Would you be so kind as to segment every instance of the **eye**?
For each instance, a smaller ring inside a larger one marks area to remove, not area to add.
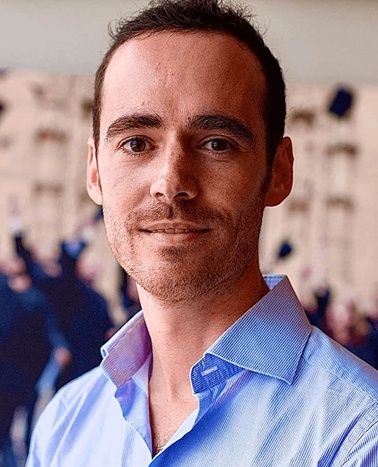
[[[207,141],[204,145],[205,149],[206,149],[217,152],[222,152],[227,151],[233,148],[234,146],[228,140],[221,138],[214,138],[214,139]]]
[[[149,149],[150,146],[148,142],[145,138],[141,137],[133,137],[121,143],[121,149],[126,152],[135,153],[140,153],[145,151]]]

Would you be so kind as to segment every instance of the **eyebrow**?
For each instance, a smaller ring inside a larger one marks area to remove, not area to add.
[[[193,130],[225,130],[230,133],[238,137],[241,137],[248,141],[250,144],[255,145],[256,143],[256,138],[254,133],[244,124],[238,119],[221,114],[205,114],[196,116],[190,119],[189,128]]]
[[[134,113],[132,114],[127,114],[123,115],[110,124],[107,131],[105,139],[106,143],[126,130],[130,130],[148,128],[163,128],[163,123],[161,119],[157,114],[141,113]]]
[[[239,119],[222,114],[212,113],[193,116],[189,121],[189,129],[193,131],[200,130],[224,130],[238,137],[242,137],[252,145],[256,145],[256,138],[253,132],[244,124]],[[122,115],[109,125],[105,139],[105,144],[113,138],[121,134],[126,130],[142,129],[147,128],[163,128],[163,121],[157,114],[151,113],[135,113]]]

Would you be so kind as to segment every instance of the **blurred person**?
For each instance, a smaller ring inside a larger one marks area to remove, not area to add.
[[[80,258],[77,263],[76,268],[76,273],[79,278],[86,284],[92,288],[96,288],[100,277],[102,272],[102,268],[100,264],[96,261],[92,259],[88,259],[88,257],[84,258]]]
[[[0,380],[0,467],[17,467],[17,462],[16,455],[13,448],[11,436],[11,429],[14,413],[16,409],[22,400],[22,394],[19,394],[18,387],[18,370],[9,357],[4,355],[4,350],[10,341],[14,343],[15,330],[24,317],[20,304],[16,296],[9,287],[5,276],[0,270],[0,372],[1,375]]]
[[[77,273],[78,260],[84,248],[83,244],[74,249],[69,241],[62,241],[60,245],[59,265],[60,275],[55,277],[40,274],[36,280],[36,284],[43,290],[50,299],[56,311],[58,324],[68,344],[72,354],[71,364],[60,371],[56,381],[56,389],[60,388],[73,379],[99,365],[101,359],[100,348],[112,333],[114,327],[111,319],[107,300],[98,292],[79,277]],[[24,256],[29,254],[24,246],[16,250]]]
[[[119,289],[122,309],[123,309],[125,316],[125,323],[129,320],[137,313],[141,310],[141,307],[137,287],[135,282],[126,272],[123,268],[120,268],[120,285]]]
[[[58,389],[70,381],[99,365],[101,359],[100,348],[112,334],[114,328],[107,301],[101,294],[85,283],[75,274],[67,271],[64,265],[66,264],[65,254],[62,249],[63,262],[60,286],[64,293],[60,300],[58,307],[58,322],[69,344],[73,356],[72,363],[60,374],[55,387]]]
[[[21,406],[26,409],[26,419],[24,443],[26,454],[29,446],[35,406],[37,399],[36,383],[51,354],[62,368],[70,362],[70,354],[67,344],[57,325],[54,311],[41,291],[33,287],[30,279],[25,272],[25,264],[18,256],[8,258],[2,262],[2,271],[4,275],[8,298],[13,304],[13,315],[8,317],[7,329],[3,334],[0,345],[0,357],[2,370],[1,377],[6,388],[1,395],[2,404],[7,405],[6,415],[1,411],[5,427],[2,431],[8,430],[8,437],[16,408]]]
[[[107,300],[90,285],[94,277],[82,277],[86,272],[79,260],[90,239],[94,236],[92,220],[85,226],[87,230],[85,236],[81,233],[76,243],[72,241],[62,241],[60,248],[60,263],[62,271],[59,281],[59,285],[64,294],[60,299],[58,316],[59,324],[72,350],[73,358],[72,364],[60,374],[56,386],[58,390],[65,384],[99,365],[101,360],[100,348],[112,334],[114,329]]]
[[[104,358],[101,366],[60,390],[38,421],[27,466],[53,467],[77,465],[146,466],[322,466],[371,467],[377,458],[378,414],[378,373],[311,326],[287,278],[275,276],[263,278],[259,268],[258,241],[264,208],[280,204],[291,191],[293,158],[290,138],[284,137],[285,87],[280,67],[260,35],[241,12],[214,0],[160,0],[154,2],[137,16],[121,21],[110,48],[96,73],[93,136],[88,142],[89,150],[87,184],[90,197],[103,207],[107,237],[116,259],[136,282],[143,311],[135,316],[102,348]]]
[[[326,314],[332,298],[331,290],[324,280],[315,279],[315,272],[313,267],[309,265],[305,265],[301,270],[299,288],[301,292],[300,297],[301,303],[309,321],[312,325],[317,327],[327,334],[329,335],[330,332],[327,326]]]
[[[328,308],[331,302],[331,291],[329,287],[325,286],[319,286],[312,291],[312,299],[306,303],[302,303],[310,323],[320,329],[329,336],[330,332],[326,317]]]
[[[78,262],[86,247],[93,240],[95,225],[101,218],[98,212],[87,222],[80,226],[76,234],[71,238],[60,242],[60,250],[57,259],[50,258],[49,262],[39,262],[38,257],[26,244],[24,237],[24,229],[18,205],[13,204],[11,212],[11,230],[13,234],[16,252],[25,262],[27,270],[34,285],[44,292],[56,311],[58,325],[70,349],[72,357],[70,365],[59,368],[54,360],[50,361],[42,382],[42,386],[49,385],[45,378],[49,376],[55,380],[55,386],[57,390],[68,382],[97,366],[101,360],[100,348],[112,334],[114,329],[106,299],[78,276]]]
[[[349,294],[338,299],[334,304],[330,306],[327,312],[327,323],[330,334],[335,340],[357,356],[376,369],[378,369],[378,333],[373,327],[365,315],[358,310],[356,299]]]
[[[102,209],[100,208],[87,220],[80,224],[72,237],[61,241],[58,250],[46,252],[41,246],[39,248],[34,245],[30,248],[26,245],[24,236],[25,228],[22,220],[18,197],[12,197],[9,201],[9,229],[14,241],[15,248],[18,255],[25,261],[28,272],[34,282],[39,284],[48,286],[56,283],[54,279],[62,277],[62,267],[66,268],[63,273],[67,276],[71,274],[76,275],[76,269],[78,261],[87,247],[93,240],[95,236],[95,229],[96,225],[102,218]]]
[[[373,293],[372,301],[368,309],[367,315],[368,317],[369,322],[373,328],[374,330],[378,331],[378,284],[375,284],[375,289]]]

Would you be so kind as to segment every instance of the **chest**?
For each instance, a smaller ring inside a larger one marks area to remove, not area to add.
[[[293,388],[263,376],[249,375],[235,380],[233,384],[218,391],[214,389],[201,394],[198,412],[184,407],[171,407],[161,401],[150,411],[146,393],[137,385],[124,388],[112,402],[107,398],[105,406],[85,411],[87,419],[72,424],[66,436],[59,436],[59,446],[54,449],[54,458],[60,462],[44,464],[53,467],[65,465],[99,465],[151,467],[173,466],[178,467],[213,467],[229,465],[235,467],[265,467],[270,464],[282,467],[312,466],[323,465],[328,467],[340,465],[336,460],[339,449],[340,433],[347,433],[349,422],[343,415],[347,412],[340,406],[342,402],[338,391],[327,396],[324,404],[320,404],[316,390],[306,383],[307,393],[293,393]],[[359,408],[360,402],[353,403],[348,399],[348,412],[351,418]],[[342,460],[344,455],[339,451]]]
[[[184,422],[198,407],[198,400],[194,396],[184,401],[169,401],[165,399],[154,398],[149,405],[150,424],[152,445],[152,450],[154,454],[159,453],[179,429]]]

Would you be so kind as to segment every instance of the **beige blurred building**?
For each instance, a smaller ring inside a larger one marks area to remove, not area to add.
[[[91,132],[92,80],[87,77],[67,75],[53,75],[31,72],[13,71],[0,74],[0,102],[3,106],[0,118],[0,257],[12,253],[13,245],[9,231],[10,217],[9,208],[14,198],[18,198],[23,220],[27,242],[44,254],[49,254],[58,248],[59,240],[74,237],[78,229],[96,213],[97,208],[87,196],[85,179],[87,150],[86,141]],[[114,301],[117,281],[117,267],[106,242],[103,224],[101,222],[96,226],[95,237],[84,255],[84,262],[100,269],[99,288],[106,296]]]
[[[378,193],[377,181],[378,167],[377,153],[378,133],[378,87],[361,86],[352,88],[353,104],[348,118],[339,118],[327,110],[336,92],[336,87],[309,85],[295,85],[288,89],[288,108],[287,133],[294,139],[295,167],[294,187],[291,196],[279,207],[268,210],[263,230],[262,245],[262,263],[268,270],[288,273],[300,295],[304,296],[307,292],[306,281],[313,286],[329,284],[336,294],[355,294],[363,307],[367,308],[378,283],[378,237],[378,222],[376,200]],[[287,238],[293,246],[293,253],[281,261],[275,261],[275,255],[280,243]]]
[[[288,273],[301,296],[305,295],[304,276],[308,278],[310,285],[329,284],[337,292],[346,290],[355,292],[366,307],[377,282],[378,242],[375,235],[378,230],[378,219],[376,206],[378,165],[376,158],[378,138],[378,87],[359,86],[353,88],[354,104],[348,119],[338,119],[327,110],[336,87],[321,85],[294,85],[288,89],[288,109],[287,132],[293,139],[296,159],[294,188],[291,196],[280,207],[268,209],[265,216],[261,246],[261,261],[264,271]],[[97,207],[88,198],[85,185],[86,143],[91,127],[92,79],[85,76],[56,75],[23,71],[10,71],[0,75],[0,104],[4,105],[0,117],[0,256],[8,255],[13,249],[9,230],[9,204],[14,197],[19,198],[28,242],[46,252],[56,249],[59,239],[72,237],[80,225],[96,212]],[[118,269],[107,245],[103,226],[100,222],[96,228],[96,236],[85,254],[85,261],[102,269],[98,287],[115,304],[117,300],[115,291],[118,278]],[[277,261],[277,249],[285,239],[293,246],[293,252],[285,259]]]

